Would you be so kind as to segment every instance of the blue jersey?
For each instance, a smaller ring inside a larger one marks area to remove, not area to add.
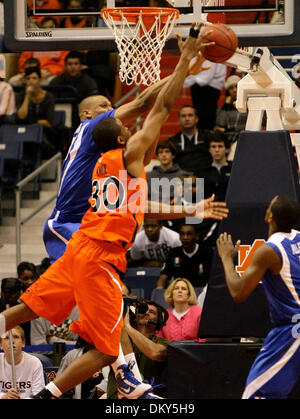
[[[266,244],[275,250],[282,262],[282,268],[278,275],[274,275],[267,271],[263,278],[263,283],[270,309],[270,314],[274,327],[268,334],[261,349],[250,370],[242,398],[264,398],[275,399],[288,398],[299,379],[300,369],[300,338],[298,325],[300,310],[300,232],[292,229],[291,233],[275,233],[268,240]]]
[[[65,251],[66,246],[73,233],[77,231],[80,225],[82,217],[90,207],[89,201],[92,191],[92,176],[94,167],[101,153],[92,138],[92,132],[94,128],[103,118],[114,117],[115,110],[111,110],[98,116],[91,120],[86,120],[81,123],[75,133],[67,155],[63,163],[59,190],[55,207],[51,215],[46,222],[44,227],[43,236],[44,243],[51,262],[55,262]]]
[[[93,141],[92,134],[93,129],[103,118],[114,117],[115,109],[99,115],[91,120],[86,120],[81,123],[75,133],[67,155],[63,163],[61,179],[55,208],[59,213],[61,217],[70,222],[80,222],[83,216],[90,206],[88,200],[92,191],[92,184],[91,180],[94,167],[101,152]]]
[[[280,257],[282,261],[282,267],[279,275],[273,275],[268,271],[263,278],[263,283],[267,298],[269,303],[271,320],[274,325],[291,324],[294,315],[300,315],[300,232],[292,229],[291,233],[275,233],[269,238],[266,244],[273,248]]]

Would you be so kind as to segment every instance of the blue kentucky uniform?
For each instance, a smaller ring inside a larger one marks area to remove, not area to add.
[[[58,259],[65,251],[66,245],[74,232],[78,230],[83,216],[90,206],[88,200],[92,191],[92,175],[94,167],[101,153],[95,143],[92,137],[92,132],[94,128],[103,118],[114,117],[115,109],[96,116],[93,120],[86,120],[81,123],[75,132],[67,155],[62,166],[62,172],[58,194],[54,210],[44,225],[43,238],[47,252],[52,263]]]
[[[267,336],[265,341],[249,373],[243,398],[287,398],[292,391],[298,380],[300,373],[300,254],[300,232],[292,229],[291,233],[276,233],[271,236],[266,243],[275,250],[282,260],[282,267],[279,275],[273,275],[267,271],[262,281],[269,304],[271,321],[274,326]]]

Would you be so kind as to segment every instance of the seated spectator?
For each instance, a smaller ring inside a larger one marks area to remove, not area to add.
[[[171,249],[175,247],[181,246],[180,238],[178,233],[166,227],[164,227],[162,221],[155,219],[150,219],[144,218],[143,230],[138,233],[134,243],[129,251],[129,255],[128,266],[162,266]]]
[[[208,283],[213,253],[213,249],[200,243],[197,243],[198,237],[197,229],[195,224],[186,225],[184,223],[180,228],[179,232],[182,245],[171,250],[160,273],[157,283],[156,288],[161,289],[166,288],[171,281],[176,278],[187,278],[191,283],[194,288],[203,288]]]
[[[11,307],[20,304],[19,298],[23,292],[23,287],[22,282],[20,282],[18,278],[14,278],[6,278],[2,279],[1,286],[0,312],[6,309],[7,304]],[[27,344],[30,344],[30,322],[26,322],[21,324],[24,331]]]
[[[59,0],[35,0],[35,5],[36,9],[40,11],[46,9],[61,9],[61,5]],[[30,14],[30,20],[36,23],[38,27],[42,21],[44,17],[45,16],[32,16],[33,4],[33,0],[27,0],[28,14],[29,16]],[[60,24],[60,17],[58,16],[54,16],[52,17],[56,20],[57,26],[58,28]]]
[[[19,303],[18,302],[20,296],[22,292],[22,286],[21,282],[16,278],[11,277],[7,278],[3,278],[1,281],[1,289],[0,308],[0,312],[4,311],[6,309],[6,305],[13,306],[14,306]]]
[[[199,118],[197,124],[199,129],[203,129],[212,130],[215,125],[217,108],[221,90],[223,89],[227,72],[226,65],[218,63],[214,63],[209,61],[204,61],[202,65],[206,67],[206,71],[202,71],[195,75],[190,75],[185,79],[184,88],[190,88],[194,108],[195,108]]]
[[[25,345],[25,338],[23,329],[19,326],[17,326],[11,330],[14,349],[14,360],[16,375],[16,388],[14,388],[12,378],[12,363],[10,347],[9,332],[7,332],[0,337],[0,347],[3,351],[0,355],[0,399],[28,399],[40,392],[44,388],[45,384],[44,372],[40,360],[34,356],[23,351],[22,349]]]
[[[195,108],[190,105],[185,105],[180,108],[178,113],[179,119],[179,124],[182,130],[167,140],[172,142],[175,147],[176,156],[173,162],[178,164],[182,170],[193,173],[210,165],[211,161],[211,157],[208,148],[208,144],[206,139],[207,135],[207,131],[203,130],[198,130],[197,124],[198,122],[198,117]]]
[[[125,296],[129,297],[133,296],[131,287],[128,281],[124,280],[122,282],[122,295]]]
[[[40,277],[48,268],[51,264],[50,262],[50,258],[49,257],[44,257],[39,265],[36,265],[37,276]]]
[[[178,181],[177,186],[172,204],[177,205],[182,205],[188,208],[202,201],[204,197],[204,193],[203,188],[204,185],[200,178],[193,174],[183,175],[180,178],[180,184]],[[167,222],[168,227],[178,233],[180,228],[183,223],[182,219],[169,219]],[[202,221],[194,217],[189,217],[187,223],[195,223],[197,229]]]
[[[61,24],[61,27],[68,28],[72,28],[76,27],[78,28],[95,26],[95,18],[92,16],[77,16],[69,15],[71,16],[64,17],[64,18]],[[67,5],[67,9],[77,9],[77,10],[86,8],[84,7],[84,2],[83,0],[69,0],[69,1]]]
[[[75,51],[71,51],[66,55],[65,60],[65,69],[63,73],[52,80],[49,86],[57,88],[61,87],[61,89],[57,89],[54,95],[58,98],[63,98],[65,97],[70,98],[70,92],[64,91],[62,87],[65,86],[70,86],[75,89],[74,98],[76,104],[79,104],[86,97],[98,94],[98,87],[96,81],[86,74],[81,71],[83,55],[79,52]],[[78,112],[77,106],[73,106],[72,125],[75,129],[79,125],[80,121]]]
[[[241,113],[237,110],[236,106],[237,92],[237,85],[241,78],[236,75],[232,75],[226,80],[225,87],[227,93],[224,105],[217,112],[216,123],[214,129],[215,131],[219,131],[225,134],[229,145],[231,145],[237,141],[240,132],[245,129],[246,124],[247,120],[247,113]]]
[[[18,94],[16,99],[17,105],[17,119],[16,123],[33,124],[37,123],[43,126],[42,157],[43,159],[47,159],[53,156],[58,151],[61,149],[61,145],[57,144],[53,134],[54,106],[55,101],[53,95],[49,92],[43,89],[40,84],[41,80],[41,74],[38,68],[31,67],[26,69],[26,91]]]
[[[223,134],[216,132],[209,141],[209,150],[212,156],[212,162],[211,166],[197,173],[197,176],[204,179],[204,197],[207,198],[214,194],[215,194],[215,201],[225,201],[232,165],[232,163],[227,160],[228,147],[227,146],[227,141]],[[204,244],[208,245],[215,246],[218,233],[219,222],[215,220],[205,219],[198,227],[199,239],[203,241]]]
[[[11,115],[16,112],[15,95],[13,89],[11,85],[5,81],[1,74],[0,75],[0,117],[5,116]],[[0,122],[3,123],[3,121]]]
[[[36,267],[34,264],[29,262],[24,261],[20,263],[19,263],[17,267],[18,280],[21,282],[22,286],[22,291],[25,292],[27,288],[31,286],[38,278]]]
[[[209,140],[209,151],[212,157],[212,162],[210,166],[205,169],[201,171],[197,172],[197,176],[204,179],[204,197],[207,198],[214,194],[215,194],[215,201],[225,201],[226,193],[232,166],[232,162],[227,161],[227,154],[229,150],[227,144],[226,138],[221,134],[215,133]]]
[[[101,371],[99,371],[85,381],[66,393],[60,398],[83,399],[87,399],[91,398],[91,392],[96,388],[94,387],[102,382],[103,378]],[[76,342],[75,348],[67,352],[65,356],[62,359],[57,372],[58,377],[68,366],[72,361],[78,358],[83,354],[87,352],[92,346],[81,338],[79,336]]]
[[[48,85],[53,78],[58,75],[62,74],[64,70],[64,61],[65,57],[68,53],[68,51],[25,51],[20,54],[18,62],[18,67],[19,73],[10,78],[9,81],[13,86],[24,85],[25,83],[25,71],[28,66],[39,66],[41,74],[41,85]],[[36,59],[35,64],[31,59]]]
[[[190,282],[185,278],[176,278],[168,287],[165,292],[165,299],[167,303],[171,308],[168,309],[169,317],[165,325],[157,334],[157,336],[165,338],[171,341],[198,340],[198,333],[202,311],[202,307],[197,305],[197,297],[194,289]]]
[[[173,162],[176,153],[175,148],[172,142],[168,141],[162,141],[158,143],[156,150],[157,157],[160,163],[158,166],[154,166],[152,170],[146,173],[148,188],[148,199],[151,201],[164,202],[168,204],[171,202],[174,197],[174,193],[172,193],[172,187],[169,187],[170,183],[166,181],[166,188],[164,191],[164,186],[161,184],[165,181],[162,179],[166,179],[170,181],[183,175],[188,175],[189,173],[181,169],[178,164]],[[160,184],[163,187],[159,187]]]
[[[58,326],[55,325],[46,319],[41,317],[39,317],[31,321],[31,330],[30,335],[31,341],[31,345],[47,345],[52,344],[56,342],[61,342],[67,344],[75,344],[78,338],[77,334],[70,332],[69,328],[72,322],[79,319],[79,313],[76,305],[70,314],[65,321]],[[53,351],[43,351],[39,353],[44,355],[52,361],[53,357]],[[51,366],[54,362],[50,362]]]
[[[39,69],[42,76],[42,72],[40,66],[40,60],[34,57],[30,57],[25,60],[23,66],[23,71],[16,74],[9,79],[9,84],[13,86],[20,86],[26,88],[25,70],[30,67],[34,67]],[[19,59],[19,65],[20,63],[20,57]]]
[[[167,352],[168,340],[164,338],[156,336],[156,332],[160,330],[166,319],[163,308],[158,304],[152,301],[144,300],[148,307],[148,309],[145,313],[141,313],[137,310],[134,312],[127,310],[124,320],[124,326],[121,338],[121,343],[126,363],[131,366],[135,378],[141,383],[144,379],[150,384],[154,378],[154,386],[158,384],[165,384],[165,378],[164,376],[166,368]],[[109,375],[107,389],[107,398],[118,398],[118,394],[115,375],[112,370]],[[165,397],[166,393],[164,389],[164,393],[158,395]]]

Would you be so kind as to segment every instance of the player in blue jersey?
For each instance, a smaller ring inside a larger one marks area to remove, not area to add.
[[[85,98],[79,105],[79,112],[81,123],[75,133],[62,167],[62,172],[58,194],[55,206],[52,213],[46,222],[44,228],[43,237],[46,249],[52,263],[60,257],[64,253],[66,245],[74,232],[78,230],[82,218],[89,207],[88,199],[91,195],[92,189],[91,185],[92,173],[97,160],[101,153],[95,144],[92,137],[92,132],[94,128],[103,118],[114,117],[120,120],[125,125],[134,120],[143,113],[151,108],[159,92],[169,78],[169,76],[159,82],[151,86],[145,90],[134,100],[119,107],[118,109],[114,110],[110,101],[106,97],[98,95]]]
[[[266,211],[265,220],[269,227],[268,236],[268,241],[256,250],[249,266],[241,277],[237,274],[233,260],[237,254],[240,243],[238,240],[234,246],[230,234],[226,233],[221,234],[217,241],[218,251],[223,264],[227,285],[235,302],[242,302],[251,294],[258,284],[262,280],[269,306],[271,321],[274,326],[267,336],[263,345],[250,371],[243,395],[244,399],[255,398],[288,398],[298,380],[300,373],[300,328],[296,322],[300,320],[300,232],[293,229],[300,216],[300,208],[299,204],[286,195],[279,195],[273,198]]]

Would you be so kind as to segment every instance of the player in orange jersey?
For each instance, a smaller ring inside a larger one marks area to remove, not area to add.
[[[57,397],[90,377],[105,366],[114,363],[119,353],[120,336],[123,323],[123,306],[121,277],[126,268],[126,252],[132,243],[143,220],[143,210],[146,198],[145,177],[144,167],[151,159],[157,144],[161,127],[167,118],[176,98],[179,94],[188,71],[191,59],[197,55],[202,45],[202,38],[194,24],[190,35],[184,43],[180,59],[173,73],[158,95],[153,107],[146,119],[142,129],[130,137],[129,132],[119,120],[112,118],[100,122],[94,129],[93,134],[96,144],[106,151],[97,161],[93,174],[93,191],[90,199],[91,207],[83,218],[81,227],[72,237],[63,256],[54,263],[21,297],[22,303],[0,314],[0,334],[20,323],[31,320],[39,316],[44,317],[58,325],[64,320],[76,304],[80,313],[80,321],[72,323],[71,329],[92,345],[91,349],[75,360],[35,398],[46,398]],[[136,398],[151,391],[151,386],[142,388],[143,394],[137,391],[143,383],[128,381],[128,376],[122,372],[120,376],[123,397]]]

